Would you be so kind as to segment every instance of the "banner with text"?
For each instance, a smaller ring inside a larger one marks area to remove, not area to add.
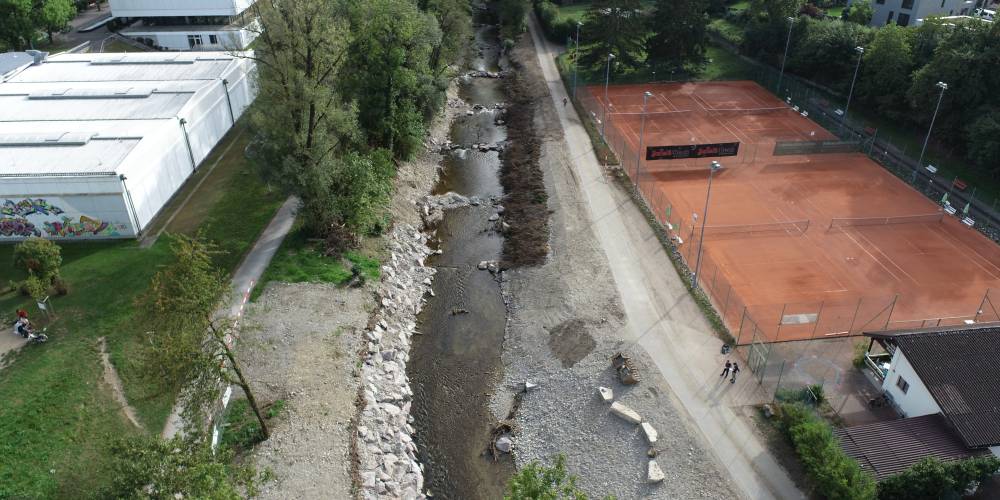
[[[646,161],[716,157],[737,156],[740,142],[733,142],[731,143],[722,143],[691,145],[659,146],[651,146],[647,147],[646,156]]]

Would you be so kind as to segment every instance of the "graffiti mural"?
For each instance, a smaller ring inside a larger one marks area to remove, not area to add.
[[[71,218],[63,216],[61,221],[44,223],[45,232],[50,236],[66,237],[89,236],[114,237],[122,236],[123,233],[127,231],[124,225],[120,224],[112,224],[98,219],[94,219],[86,216],[80,216],[78,221],[73,221]]]
[[[41,236],[39,230],[30,222],[26,219],[22,218],[0,217],[0,236],[11,237],[22,237]]]
[[[0,205],[0,237],[21,238],[33,236],[63,238],[107,238],[130,236],[130,230],[127,225],[85,215],[68,216],[65,210],[52,201],[41,198],[25,198],[20,200],[4,199]]]
[[[61,215],[64,211],[58,207],[51,205],[47,200],[40,198],[33,199],[27,198],[15,203],[13,200],[7,199],[0,208],[0,215],[12,217],[16,216],[25,217],[35,214],[46,215]]]

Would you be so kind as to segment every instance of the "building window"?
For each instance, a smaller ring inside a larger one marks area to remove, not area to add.
[[[914,4],[914,0],[903,0],[901,7],[902,9],[911,10],[912,10]]]
[[[209,35],[209,41],[211,45],[217,45],[218,43],[218,39],[217,35]]]
[[[968,12],[968,8],[964,8],[960,10],[960,15],[966,15]]]
[[[942,0],[940,5],[940,9],[941,8],[943,9],[946,0]]]
[[[897,20],[897,25],[903,27],[908,26],[910,18],[909,14],[900,13]]]
[[[885,3],[885,0],[876,0],[876,3],[881,5]]]
[[[188,42],[190,48],[195,48],[199,47],[203,45],[203,39],[201,35],[188,35]]]
[[[903,394],[906,394],[908,390],[909,386],[908,382],[902,377],[900,375],[897,379],[896,386],[900,389]]]
[[[894,15],[894,11],[889,11],[889,13],[886,22],[887,25],[893,22]]]

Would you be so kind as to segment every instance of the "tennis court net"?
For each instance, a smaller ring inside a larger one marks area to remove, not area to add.
[[[769,115],[794,112],[793,109],[787,106],[781,106],[779,107],[756,108],[736,109],[707,109],[709,116],[718,117],[735,117],[744,116],[765,115]]]
[[[747,235],[760,234],[768,234],[783,233],[787,235],[796,236],[804,234],[810,225],[810,220],[798,220],[781,222],[739,225],[727,225],[705,226],[704,231],[705,235],[716,235],[739,234]]]
[[[883,225],[902,224],[917,223],[931,223],[943,221],[944,214],[943,210],[934,213],[926,214],[888,217],[846,218],[835,218],[831,220],[828,230],[845,227]]]

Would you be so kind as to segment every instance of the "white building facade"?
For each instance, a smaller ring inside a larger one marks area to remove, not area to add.
[[[196,50],[216,51],[225,50],[245,50],[259,34],[259,24],[250,10],[254,0],[172,0],[168,2],[160,0],[110,0],[110,7],[113,16],[129,23],[128,27],[121,30],[120,34],[151,46],[169,50],[191,51]]]
[[[62,54],[28,67],[0,83],[0,241],[37,236],[55,239],[100,239],[137,237],[251,104],[256,93],[252,80],[253,61],[223,53],[131,53],[127,54]]]
[[[976,0],[871,0],[873,15],[869,25],[877,27],[895,23],[900,26],[915,26],[921,24],[928,16],[959,16],[972,15],[976,7]]]

